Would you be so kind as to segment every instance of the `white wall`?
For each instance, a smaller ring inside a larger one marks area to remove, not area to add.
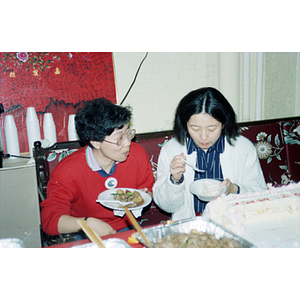
[[[130,105],[133,109],[133,121],[132,127],[136,128],[138,133],[150,132],[160,129],[167,130],[172,129],[174,114],[178,102],[189,92],[200,87],[211,86],[217,88],[224,94],[235,110],[238,121],[249,121],[243,118],[244,99],[243,53],[183,52],[149,52],[141,68],[135,83],[132,88],[123,105]],[[262,119],[292,116],[300,114],[299,93],[299,53],[264,53],[262,108]],[[121,102],[133,80],[139,65],[146,53],[142,52],[113,52],[118,103]],[[256,112],[257,55],[257,53],[250,53],[250,68],[249,109],[250,120],[255,120]]]
[[[157,129],[171,129],[174,115],[175,109],[180,99],[190,91],[204,85],[210,84],[210,77],[218,76],[214,72],[215,68],[211,68],[212,75],[207,72],[207,53],[161,53],[151,52],[143,63],[140,72],[134,85],[123,105],[129,104],[133,109],[133,126],[140,132],[146,132],[153,131]],[[145,54],[146,53],[113,53],[114,60],[118,103],[120,103],[125,95],[134,77],[138,67]]]
[[[265,118],[272,118],[277,115],[284,117],[300,114],[299,107],[299,96],[298,92],[299,86],[299,53],[292,52],[288,53],[284,52],[284,53],[278,52],[280,53],[267,53],[265,60],[265,74],[264,109],[264,114]]]

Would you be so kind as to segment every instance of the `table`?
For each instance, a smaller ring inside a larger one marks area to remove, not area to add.
[[[246,195],[241,195],[233,196],[233,202],[232,200],[227,203],[228,207],[235,204],[240,201],[252,199],[250,203],[255,200],[264,199],[269,196],[272,196],[276,190],[283,200],[287,198],[290,194],[298,198],[297,203],[297,208],[293,201],[293,214],[288,210],[285,215],[281,210],[281,212],[272,216],[268,217],[268,215],[262,219],[258,219],[256,222],[244,223],[244,227],[237,224],[235,222],[229,223],[230,213],[223,222],[223,214],[217,213],[213,213],[209,216],[204,213],[204,217],[210,218],[224,227],[253,244],[259,248],[299,248],[300,242],[299,234],[300,222],[300,183],[279,187],[273,187],[261,194],[250,196]],[[119,238],[127,242],[129,237],[136,231],[134,230],[128,230],[130,231],[121,232],[103,237],[103,239],[115,238]],[[54,247],[63,248],[67,248],[91,242],[87,240],[77,242],[55,246]],[[212,206],[213,204],[212,213],[214,209],[218,212],[223,204],[223,200],[221,199],[211,203]],[[129,244],[133,248],[143,248],[144,246],[140,244]],[[151,227],[152,226],[147,226],[144,228]],[[206,207],[210,207],[210,204]]]
[[[112,238],[118,238],[123,240],[127,242],[128,243],[128,236],[129,238],[132,234],[136,232],[135,228],[131,230],[129,230],[121,232],[114,234],[108,235],[101,237],[104,241],[105,240]],[[88,239],[84,239],[79,241],[66,243],[47,247],[48,248],[70,248],[76,246],[77,246],[92,242]],[[146,248],[143,244],[139,243],[137,244],[129,244],[132,248]]]

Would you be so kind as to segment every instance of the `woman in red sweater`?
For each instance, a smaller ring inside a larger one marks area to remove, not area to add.
[[[115,216],[112,210],[106,208],[96,202],[99,194],[109,188],[115,188],[122,187],[139,189],[152,195],[152,187],[154,183],[154,178],[149,158],[143,147],[131,141],[135,135],[135,130],[130,130],[129,125],[132,115],[129,108],[116,105],[106,99],[96,99],[87,103],[83,109],[76,114],[75,121],[78,137],[88,145],[66,157],[54,168],[47,186],[47,198],[41,204],[41,218],[43,231],[50,235],[56,235],[66,233],[80,232],[80,227],[76,221],[80,218],[84,218],[89,226],[102,236],[114,233],[130,225],[126,215],[122,217]]]

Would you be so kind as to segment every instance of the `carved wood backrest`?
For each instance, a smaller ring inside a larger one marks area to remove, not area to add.
[[[40,197],[42,198],[41,201],[46,198],[46,194],[47,184],[50,178],[51,173],[60,160],[61,160],[68,155],[82,147],[86,145],[79,141],[74,141],[58,142],[51,146],[52,147],[43,148],[40,141],[34,142],[34,147],[33,151],[34,157],[36,164],[36,171],[37,181]]]

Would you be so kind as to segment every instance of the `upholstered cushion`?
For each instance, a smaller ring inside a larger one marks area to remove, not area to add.
[[[164,137],[152,138],[144,140],[137,140],[137,144],[138,143],[143,146],[149,157],[151,163],[154,176],[156,177],[157,165],[158,159],[160,152],[161,148],[165,142],[169,140],[173,136],[166,136]],[[163,211],[152,201],[150,207],[145,211],[144,211],[142,216],[138,220],[143,227],[160,224],[160,223],[164,223],[171,219],[171,214],[167,213]]]
[[[166,223],[169,220],[171,220],[171,215],[173,214],[165,212],[162,210],[152,201],[150,207],[146,210],[143,212],[142,216],[137,219],[142,227],[145,227],[155,225],[162,223]]]
[[[47,182],[49,181],[50,177],[50,175],[57,164],[65,157],[77,150],[79,149],[63,149],[61,150],[51,150],[46,152],[45,155],[46,158],[44,162],[45,174],[45,178]]]
[[[284,142],[279,125],[278,123],[272,123],[270,124],[264,124],[247,127],[241,127],[241,131],[242,135],[248,138],[255,145],[265,179],[267,183],[278,184],[288,184],[290,181],[290,174],[288,173],[288,169],[286,159],[286,150]]]
[[[286,152],[287,158],[288,169],[290,174],[291,174],[291,180],[298,182],[300,181],[300,119],[296,120],[288,121],[284,121],[279,123],[285,143]]]
[[[143,147],[149,156],[152,167],[153,172],[155,177],[156,177],[157,165],[158,159],[160,152],[161,148],[165,142],[166,142],[173,137],[171,136],[166,136],[164,137],[154,138],[143,140],[137,140],[137,144],[138,143],[143,146]]]

